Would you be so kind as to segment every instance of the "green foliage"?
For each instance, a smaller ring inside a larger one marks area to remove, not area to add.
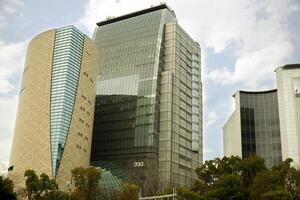
[[[269,171],[267,171],[259,174],[255,177],[251,190],[250,194],[252,199],[262,199],[263,194],[264,194],[270,191],[280,190],[284,190],[284,185],[279,183],[280,181],[277,174],[273,173]]]
[[[50,194],[55,194],[56,192],[60,193],[59,192],[58,190],[57,192],[58,186],[56,182],[55,179],[50,179],[49,176],[44,173],[41,174],[39,178],[36,173],[32,170],[26,170],[24,175],[26,178],[25,185],[26,183],[26,189],[28,200],[41,200],[46,199],[48,198]]]
[[[202,186],[207,187],[213,184],[217,181],[219,177],[225,174],[237,174],[240,172],[241,158],[240,158],[236,156],[231,156],[230,158],[228,157],[223,157],[222,159],[218,158],[211,160],[205,161],[205,163],[200,167],[196,169],[196,172],[200,180],[197,184],[201,184]]]
[[[13,190],[14,186],[13,182],[9,178],[5,178],[1,176],[0,177],[0,199],[10,200],[14,200],[16,199],[16,195]]]
[[[256,199],[265,199],[266,195],[271,198],[270,195],[278,195],[283,193],[274,193],[274,191],[284,191],[290,195],[290,191],[286,191],[286,187],[288,183],[287,178],[290,172],[295,170],[291,165],[292,160],[291,159],[287,159],[287,160],[274,167],[270,170],[267,170],[258,174],[256,177],[254,177],[253,183],[251,187],[251,198]],[[293,188],[295,187],[291,187],[291,189]],[[272,197],[273,199],[276,197]]]
[[[258,156],[254,155],[253,155],[241,161],[240,170],[242,172],[243,184],[247,187],[248,187],[252,184],[254,179],[258,173],[262,172],[267,170],[263,159]]]
[[[70,198],[68,193],[62,191],[56,190],[55,191],[51,191],[47,193],[43,196],[42,200],[69,200]]]
[[[200,196],[199,194],[195,192],[190,190],[191,189],[185,188],[178,188],[177,191],[177,199],[180,200],[201,200]],[[172,193],[173,192],[169,193],[172,194]]]
[[[191,189],[184,187],[180,187],[182,188],[177,188],[176,191],[177,196],[176,199],[181,200],[202,200],[202,199],[198,193],[191,190]],[[156,194],[156,196],[171,194],[173,194],[173,187],[168,187],[163,190],[163,191]]]
[[[161,192],[156,193],[156,196],[170,194],[174,193],[173,192],[173,187],[165,187],[167,188],[163,188],[165,189]]]
[[[280,190],[276,190],[274,191],[270,191],[266,193],[263,194],[262,197],[263,200],[289,200],[290,198],[290,194],[288,192]]]
[[[199,194],[201,198],[210,200],[229,200],[240,199],[238,200],[248,199],[263,200],[300,199],[300,171],[291,166],[292,159],[288,159],[271,169],[267,169],[264,163],[264,160],[258,156],[250,156],[247,158],[242,160],[241,158],[234,156],[229,157],[217,158],[216,159],[207,161],[200,167],[196,171],[199,179],[197,180],[192,190]]]
[[[138,196],[139,188],[137,185],[132,184],[124,183],[121,190],[117,195],[115,199],[116,200],[138,200]]]
[[[35,172],[36,171],[30,170],[26,170],[24,175],[26,178],[26,183],[25,181],[27,193],[28,199],[29,200],[30,200],[38,193],[39,189],[39,179]]]
[[[75,188],[75,189],[72,194],[72,199],[77,200],[95,200],[99,197],[100,193],[100,188],[99,183],[101,175],[101,174],[100,170],[94,167],[82,168],[84,167],[77,167],[72,170],[72,177],[74,182]]]
[[[300,171],[295,169],[296,168],[291,168],[288,173],[286,179],[286,190],[291,194],[291,198],[296,200],[300,200]]]
[[[225,174],[221,176],[220,176],[215,185],[212,186],[212,187],[206,195],[205,198],[211,200],[215,199],[230,200],[244,200],[248,199],[248,197],[247,193],[244,189],[242,180],[241,176],[234,174]]]

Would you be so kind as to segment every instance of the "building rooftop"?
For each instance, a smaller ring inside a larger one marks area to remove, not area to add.
[[[269,90],[257,91],[249,91],[239,90],[233,94],[233,96],[234,98],[237,93],[250,94],[261,94],[270,93],[277,92],[277,89],[271,89],[273,90]]]
[[[146,9],[131,13],[123,15],[118,17],[114,17],[110,19],[96,23],[98,27],[99,26],[100,26],[112,23],[134,17],[148,13],[159,10],[164,9],[168,9],[176,18],[175,12],[169,7],[165,4],[161,4],[161,5],[151,7]]]
[[[296,64],[289,64],[282,66],[282,69],[291,69],[300,68],[300,63]]]
[[[300,63],[296,63],[294,64],[287,64],[283,66],[280,66],[275,69],[275,72],[280,69],[284,70],[299,69],[300,69]]]

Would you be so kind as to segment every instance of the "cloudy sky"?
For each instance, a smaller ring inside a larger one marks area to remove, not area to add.
[[[196,40],[201,44],[203,55],[204,109],[204,159],[210,159],[215,157],[222,156],[222,127],[234,109],[234,103],[232,95],[236,90],[257,90],[272,89],[276,87],[274,70],[277,66],[289,63],[300,63],[300,0],[164,0],[174,10],[181,26]],[[63,0],[54,0],[50,1],[42,0],[0,0],[0,168],[8,164],[18,100],[18,96],[27,43],[38,33],[46,30],[72,24],[91,37],[96,22],[103,20],[108,16],[117,16],[149,7],[153,5],[157,5],[162,1],[152,0]]]

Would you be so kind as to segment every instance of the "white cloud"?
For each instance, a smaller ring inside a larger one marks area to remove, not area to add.
[[[17,83],[12,83],[11,80],[15,76],[21,73],[23,69],[24,62],[25,56],[25,50],[27,45],[27,41],[23,42],[11,43],[5,43],[1,41],[0,42],[0,95],[2,94],[6,94],[14,89],[19,88],[19,82]]]
[[[206,128],[216,123],[220,118],[221,117],[223,116],[214,111],[212,111],[208,113],[207,116],[207,117],[204,124],[205,124],[205,128]]]
[[[84,27],[88,30],[90,34],[93,32],[97,22],[104,20],[108,17],[117,16],[140,10],[146,8],[151,6],[149,5],[156,5],[161,1],[155,0],[142,1],[138,0],[123,0],[113,1],[93,0],[88,0],[86,4],[85,5],[85,9],[84,16],[76,23],[79,25]]]
[[[234,71],[231,71],[226,67],[220,69],[216,69],[208,73],[207,78],[214,81],[214,82],[223,84],[223,85],[236,83],[241,82],[245,87],[249,88],[262,89],[267,87],[263,83],[268,80],[275,80],[275,75],[274,71],[277,66],[283,65],[292,53],[293,49],[291,42],[287,41],[277,41],[272,44],[270,44],[260,49],[253,52],[247,52],[241,55],[235,62]]]
[[[215,53],[220,53],[229,50],[233,51],[236,57],[236,61],[234,66],[223,67],[210,71],[207,78],[218,83],[225,84],[230,84],[240,82],[246,86],[253,88],[257,87],[263,82],[267,80],[274,80],[275,76],[273,72],[276,67],[287,62],[293,50],[293,46],[291,41],[287,24],[289,16],[299,8],[290,1],[276,0],[229,0],[225,1],[213,0],[191,0],[187,1],[173,0],[166,0],[167,4],[176,12],[180,24],[197,40],[201,43],[203,47],[208,47],[214,49]],[[160,1],[153,0],[149,1],[131,0],[110,1],[92,0],[88,0],[85,6],[85,14],[78,22],[78,24],[88,29],[91,33],[95,27],[95,23],[104,19],[108,16],[117,16],[137,10],[149,7],[151,5],[157,5]]]
[[[208,79],[212,80],[217,83],[226,84],[228,84],[230,82],[232,74],[227,67],[224,67],[220,69],[216,69],[210,72],[207,76]]]
[[[1,151],[0,158],[0,162],[4,162],[8,163],[10,151],[11,144],[13,135],[13,131],[15,122],[17,106],[18,98],[18,96],[14,96],[10,97],[0,97],[0,109],[1,113],[0,118],[0,133],[1,131],[0,138],[0,153]]]
[[[2,176],[6,177],[7,174],[8,162],[4,161],[1,162],[0,160],[0,176]]]
[[[14,89],[14,87],[9,81],[5,80],[0,80],[0,94],[7,93]]]
[[[20,86],[20,81],[15,77],[19,77],[23,70],[25,54],[25,49],[28,41],[23,42],[11,43],[7,43],[0,41],[0,109],[1,113],[0,118],[0,161],[8,162],[9,158],[11,142],[12,142],[13,130],[16,115],[18,96],[11,94],[17,94]]]
[[[20,15],[21,14],[20,10],[24,5],[24,3],[20,0],[0,0],[0,28],[4,26],[7,22],[6,21],[7,18],[8,20],[9,16],[17,13]]]
[[[274,81],[275,77],[274,70],[278,66],[286,63],[293,51],[293,47],[288,28],[288,17],[298,8],[287,1],[279,1],[281,0],[270,1],[266,0],[253,3],[255,1],[247,1],[253,4],[235,7],[239,4],[230,5],[224,8],[224,12],[228,13],[229,18],[224,16],[218,20],[227,22],[226,27],[218,26],[215,31],[216,35],[208,37],[206,44],[211,47],[215,48],[216,52],[222,51],[226,48],[230,48],[235,51],[236,60],[235,65],[231,67],[231,70],[227,67],[216,69],[209,72],[207,78],[221,84],[226,84],[241,83],[246,87],[251,88],[260,89],[264,81]],[[241,11],[240,15],[233,15],[237,10]],[[208,26],[208,34],[211,33]],[[225,37],[220,35],[225,35]],[[220,41],[215,43],[215,41]]]

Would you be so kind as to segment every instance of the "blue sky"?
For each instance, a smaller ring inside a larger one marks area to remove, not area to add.
[[[175,11],[180,25],[196,40],[202,45],[202,62],[204,90],[204,159],[211,159],[222,155],[222,127],[234,109],[232,94],[237,90],[251,90],[272,89],[276,87],[274,69],[282,64],[300,62],[300,4],[300,0],[185,0],[166,0],[165,2]],[[49,1],[43,0],[0,0],[0,164],[7,165],[9,156],[17,107],[19,89],[25,56],[26,46],[33,37],[42,31],[67,25],[73,24],[85,33],[91,37],[96,22],[103,20],[108,16],[117,16],[149,7],[153,5],[157,5],[162,1],[152,0],[67,0],[62,1],[56,0]]]

